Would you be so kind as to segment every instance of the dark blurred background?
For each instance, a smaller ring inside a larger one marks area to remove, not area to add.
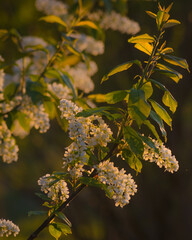
[[[131,172],[138,185],[138,192],[127,206],[122,209],[115,207],[113,200],[107,199],[102,191],[92,188],[85,189],[72,203],[66,210],[66,214],[72,223],[73,236],[64,237],[60,239],[83,240],[144,240],[171,240],[192,239],[192,83],[191,74],[181,70],[184,77],[177,85],[169,79],[166,84],[179,103],[176,113],[173,118],[173,132],[168,129],[168,140],[167,145],[175,155],[180,165],[179,171],[174,174],[165,172],[154,164],[144,163],[142,173],[137,176],[127,166],[127,171]],[[34,131],[23,140],[18,140],[20,149],[18,162],[8,165],[0,163],[0,217],[12,220],[20,226],[21,232],[17,239],[24,240],[42,221],[44,217],[34,216],[28,217],[27,212],[31,210],[43,210],[40,206],[42,201],[34,193],[39,191],[37,181],[40,176],[61,168],[66,136],[54,121],[50,130],[45,134],[41,135]],[[111,78],[109,82],[100,85],[100,80],[103,75],[114,66],[130,59],[144,58],[140,53],[127,43],[128,36],[116,32],[108,31],[106,38],[106,49],[105,54],[96,58],[100,70],[95,76],[95,92],[101,92],[105,93],[111,90],[123,89],[130,85],[132,72],[125,72]],[[41,13],[37,12],[34,6],[34,0],[0,0],[0,28],[16,28],[23,35],[33,35],[46,37],[53,30],[38,22]],[[178,19],[182,24],[167,31],[166,36],[168,46],[173,47],[177,56],[186,58],[191,69],[192,63],[192,0],[176,0],[171,13],[173,18]],[[128,5],[128,16],[141,24],[141,33],[147,32],[151,34],[156,34],[155,23],[145,14],[145,10],[157,11],[157,3],[152,1],[129,0]],[[15,49],[13,45],[0,43],[0,54],[10,60],[15,58]],[[53,239],[45,229],[39,236],[40,240]],[[160,1],[168,5],[173,1]]]

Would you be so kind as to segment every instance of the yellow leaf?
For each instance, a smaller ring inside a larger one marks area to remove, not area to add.
[[[145,42],[145,43],[140,44],[140,43],[135,44],[135,48],[136,48],[141,51],[147,54],[147,55],[151,55],[153,50],[153,46],[150,44]]]

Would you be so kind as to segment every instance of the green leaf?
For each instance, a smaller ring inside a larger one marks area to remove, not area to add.
[[[125,99],[125,97],[129,94],[127,90],[121,90],[117,91],[114,91],[109,93],[105,95],[105,101],[110,104],[114,104],[121,101]]]
[[[151,108],[149,104],[145,101],[145,94],[143,90],[139,89],[140,90],[135,89],[131,89],[129,96],[128,109],[129,113],[137,122],[140,125],[142,122],[144,120],[149,116]]]
[[[50,15],[43,17],[38,20],[43,21],[50,23],[56,23],[61,25],[65,27],[67,27],[67,25],[60,17],[53,15]]]
[[[127,126],[123,128],[124,132],[124,137],[126,141],[129,145],[131,150],[138,158],[142,158],[144,150],[144,148],[143,143],[141,139],[137,133],[134,129],[128,126]]]
[[[171,48],[168,47],[163,49],[159,52],[162,54],[165,54],[174,52],[175,51]]]
[[[163,27],[166,28],[172,27],[176,25],[181,24],[181,22],[178,22],[180,21],[173,19],[168,20],[166,23],[165,23]]]
[[[156,153],[158,150],[152,140],[149,138],[140,134],[140,136],[144,143],[146,144],[151,148],[155,149]]]
[[[151,55],[153,50],[153,46],[150,44],[146,42],[145,42],[141,44],[139,43],[135,44],[134,47],[139,50],[145,53],[150,56]]]
[[[152,79],[149,80],[153,83],[159,88],[164,91],[167,91],[167,89],[164,85],[157,81]]]
[[[156,122],[157,122],[161,131],[163,136],[166,138],[166,134],[167,135],[165,130],[163,122],[160,116],[155,112],[151,110],[150,115],[151,118]]]
[[[29,211],[28,214],[28,216],[37,215],[47,215],[48,212],[46,211]]]
[[[70,88],[72,90],[74,98],[76,99],[77,97],[76,92],[71,80],[72,80],[72,78],[69,74],[65,72],[62,74],[62,72],[60,72],[62,81],[61,83],[65,83],[69,89]]]
[[[5,100],[11,100],[12,96],[13,98],[19,86],[18,84],[11,82],[13,83],[8,84],[5,88],[3,92]]]
[[[21,112],[17,112],[17,119],[19,122],[19,123],[23,129],[27,132],[31,131],[30,130],[30,118],[25,114]]]
[[[108,73],[104,75],[101,81],[101,83],[109,79],[109,77],[117,73],[124,71],[128,69],[134,64],[135,64],[141,67],[141,62],[137,60],[134,60],[127,62],[117,66],[114,68]]]
[[[160,140],[159,136],[156,130],[154,125],[152,124],[151,123],[149,120],[146,120],[142,123],[148,127],[156,138],[156,139]]]
[[[57,240],[58,240],[62,233],[63,232],[59,229],[61,228],[58,228],[56,224],[51,223],[49,226],[49,233]]]
[[[150,11],[146,11],[147,14],[151,17],[155,19],[156,19],[157,15],[154,13]]]
[[[150,100],[151,103],[153,108],[154,108],[155,112],[160,116],[161,116],[162,119],[171,127],[172,127],[172,120],[168,113],[167,112],[163,107],[153,100]]]
[[[72,227],[72,224],[71,223],[65,215],[65,214],[61,212],[57,212],[56,215],[58,217],[62,220],[70,227]]]
[[[153,88],[151,82],[147,81],[149,82],[144,82],[143,87],[142,85],[141,90],[143,90],[145,94],[145,100],[146,100],[151,97],[151,96],[153,93]]]
[[[105,96],[107,95],[103,94],[90,94],[92,95],[88,95],[88,98],[96,102],[105,102]]]
[[[140,173],[142,168],[142,164],[140,160],[134,155],[134,153],[127,149],[123,149],[122,151],[122,155],[125,160],[129,165],[131,168],[135,170],[135,171]]]
[[[128,40],[129,43],[141,43],[139,44],[146,43],[153,43],[155,40],[153,37],[147,34],[143,34],[141,35],[132,37],[129,39]]]
[[[94,29],[98,31],[100,31],[99,27],[93,22],[88,20],[84,21],[82,21],[74,25],[77,27],[88,27]]]
[[[61,222],[57,223],[56,224],[57,228],[61,230],[64,235],[72,234],[71,228],[67,225],[63,223],[59,223]]]
[[[164,94],[162,100],[165,105],[168,106],[173,113],[175,112],[178,104],[177,103],[177,102],[170,92],[167,90]]]
[[[159,31],[163,25],[163,24],[167,22],[170,16],[167,12],[163,11],[159,10],[161,11],[158,11],[156,21],[158,29]]]
[[[55,118],[56,114],[56,108],[55,104],[51,101],[45,101],[43,102],[45,110],[48,114],[50,118],[51,119]]]
[[[155,69],[155,71],[159,71],[158,72],[165,75],[169,77],[177,83],[178,83],[179,80],[182,79],[183,76],[178,72],[169,67],[162,64],[159,64],[159,63],[155,66],[161,70]]]
[[[173,65],[181,67],[188,70],[190,72],[188,64],[186,60],[182,58],[180,58],[170,55],[164,55],[163,58],[165,61]]]

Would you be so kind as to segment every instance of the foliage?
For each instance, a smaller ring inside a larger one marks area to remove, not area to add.
[[[127,163],[137,174],[141,172],[144,161],[156,162],[157,165],[172,173],[178,170],[178,163],[170,150],[165,147],[160,139],[163,137],[166,143],[167,136],[164,122],[172,129],[172,114],[176,111],[177,102],[171,93],[161,81],[155,79],[156,73],[162,74],[163,78],[172,80],[176,83],[183,78],[181,74],[172,68],[176,66],[190,71],[186,60],[173,55],[173,49],[166,46],[166,41],[162,40],[166,29],[181,23],[174,19],[170,19],[170,12],[172,4],[166,8],[159,5],[157,14],[147,11],[146,13],[155,20],[157,27],[157,35],[141,34],[128,39],[129,43],[134,44],[135,48],[148,56],[147,61],[132,60],[116,66],[101,79],[101,83],[109,81],[112,76],[120,72],[129,70],[133,65],[137,65],[139,72],[133,79],[131,88],[102,94],[89,95],[94,87],[91,77],[97,70],[97,65],[93,60],[94,56],[102,54],[104,50],[104,32],[109,28],[123,32],[134,34],[139,31],[139,25],[119,13],[115,13],[112,9],[118,9],[126,1],[119,1],[119,5],[110,1],[78,1],[72,1],[67,5],[60,2],[48,1],[46,8],[37,0],[36,5],[37,9],[44,11],[47,15],[39,19],[46,24],[52,24],[58,29],[59,42],[51,43],[36,37],[23,37],[14,29],[8,30],[0,29],[0,37],[3,42],[10,38],[17,47],[21,57],[13,63],[8,63],[1,57],[0,84],[0,124],[0,154],[4,162],[10,163],[17,160],[18,147],[14,136],[26,137],[33,127],[43,133],[50,128],[50,119],[56,118],[63,131],[68,132],[72,142],[66,149],[64,154],[63,171],[45,175],[38,180],[42,193],[36,194],[44,201],[43,205],[48,211],[41,211],[29,212],[29,215],[47,214],[48,218],[28,239],[34,239],[48,224],[50,233],[55,239],[59,239],[61,235],[71,234],[71,224],[62,211],[84,187],[89,186],[98,187],[105,191],[106,196],[114,200],[116,206],[123,206],[129,203],[131,196],[136,193],[137,187],[131,175],[124,170],[114,166],[113,157],[119,157]],[[155,88],[163,92],[162,103],[158,102],[153,93]],[[143,126],[147,127],[150,133],[144,137],[142,130]],[[112,131],[109,126],[111,121],[117,127]],[[134,26],[131,30],[126,23],[130,22]],[[99,11],[92,11],[99,5]],[[4,83],[5,75],[9,81]],[[58,9],[54,8],[54,4],[58,4]],[[95,105],[102,102],[102,106]],[[125,26],[119,24],[125,22]],[[115,23],[110,21],[116,19]],[[151,133],[155,139],[151,138]]]

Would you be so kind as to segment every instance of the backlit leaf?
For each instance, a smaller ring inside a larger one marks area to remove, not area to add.
[[[141,35],[132,37],[127,41],[130,43],[142,43],[140,44],[145,43],[151,43],[155,41],[155,39],[151,36],[147,34],[143,34]]]
[[[67,25],[60,17],[53,15],[50,15],[43,17],[38,20],[43,21],[50,23],[56,23],[61,25],[65,27],[67,27]]]
[[[167,112],[163,107],[153,100],[150,100],[150,101],[152,105],[152,106],[157,114],[171,127],[172,127],[172,120],[168,113]]]
[[[164,55],[163,58],[165,61],[176,66],[179,66],[183,68],[188,70],[189,72],[189,67],[187,61],[185,59],[177,57],[170,55]]]
[[[167,28],[172,27],[176,25],[181,24],[178,20],[172,19],[168,20],[164,25],[164,28]]]
[[[151,55],[153,50],[153,46],[150,44],[146,42],[145,42],[141,44],[139,43],[135,44],[134,47],[143,52],[147,54],[147,55]]]
[[[170,108],[170,110],[174,113],[176,111],[177,105],[178,105],[176,100],[175,99],[169,91],[165,91],[165,92],[162,99],[163,103]]]
[[[108,80],[109,77],[117,73],[124,71],[128,69],[134,64],[139,65],[137,66],[141,66],[141,62],[138,60],[134,60],[127,62],[117,66],[114,68],[108,73],[104,75],[101,81],[101,83],[107,80]]]

